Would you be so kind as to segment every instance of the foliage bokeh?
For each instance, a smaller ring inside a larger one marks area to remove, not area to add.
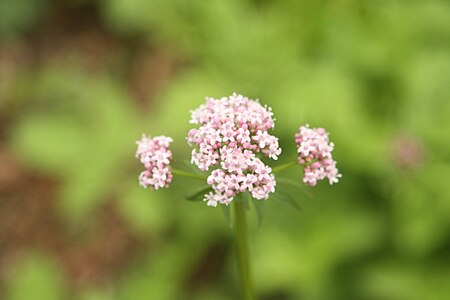
[[[251,210],[251,246],[257,293],[261,299],[443,299],[450,295],[449,240],[450,218],[450,139],[450,3],[438,0],[382,1],[344,0],[337,1],[201,0],[119,0],[97,1],[5,0],[0,3],[0,94],[1,178],[0,265],[1,299],[43,299],[236,299],[239,295],[231,235],[219,208],[183,201],[188,186],[194,190],[198,183],[175,178],[172,190],[153,192],[138,187],[139,164],[133,158],[136,141],[142,133],[172,135],[175,164],[184,168],[190,152],[184,138],[189,128],[189,110],[198,106],[206,96],[220,97],[237,91],[271,106],[277,119],[274,134],[279,136],[283,153],[279,164],[296,157],[293,136],[299,125],[306,123],[327,128],[336,147],[334,156],[344,177],[336,187],[322,184],[302,195],[295,192],[303,208],[301,215],[282,202],[267,200],[263,226],[258,229],[255,213]],[[108,256],[120,229],[102,239],[98,218],[109,205],[113,206],[114,216],[135,241],[131,251],[125,251],[113,273],[92,278],[88,268],[75,276],[65,255],[35,238],[35,242],[8,248],[25,211],[33,210],[41,193],[26,176],[50,182],[52,203],[44,208],[44,216],[52,214],[68,239],[82,249],[87,239],[106,242],[95,255]],[[20,220],[9,223],[9,209],[19,189],[26,189],[28,202],[14,210]],[[283,175],[300,181],[299,169]],[[25,175],[14,175],[19,167]]]

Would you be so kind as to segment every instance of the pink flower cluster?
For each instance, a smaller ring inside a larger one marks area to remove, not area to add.
[[[333,160],[331,152],[334,150],[334,144],[329,141],[328,133],[322,128],[317,128],[311,129],[308,124],[300,127],[298,133],[295,134],[295,140],[298,150],[298,162],[305,167],[303,182],[311,186],[315,186],[318,180],[322,180],[328,178],[330,184],[337,183],[339,178],[342,176],[336,167],[336,161]]]
[[[169,167],[170,162],[172,158],[172,153],[168,148],[172,140],[170,137],[162,136],[153,137],[153,138],[143,135],[141,139],[136,142],[138,146],[136,153],[136,157],[139,158],[141,163],[145,166],[146,170],[141,173],[139,177],[140,185],[144,187],[151,186],[156,190],[160,188],[167,188],[171,182],[173,176]]]
[[[214,191],[204,196],[209,206],[215,206],[219,203],[228,205],[232,201],[234,196],[241,192],[249,191],[254,199],[267,199],[270,193],[274,192],[276,183],[271,168],[267,166],[256,155],[259,151],[264,155],[276,160],[281,152],[278,142],[278,138],[269,134],[268,130],[274,128],[273,114],[270,108],[263,106],[258,102],[237,94],[219,99],[207,98],[205,103],[192,113],[191,124],[200,124],[200,128],[190,130],[187,139],[189,144],[195,146],[192,152],[192,161],[201,171],[207,171],[212,167],[216,167],[206,181],[211,185]]]

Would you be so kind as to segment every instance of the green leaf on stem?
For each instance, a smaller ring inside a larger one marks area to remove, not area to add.
[[[242,193],[241,193],[236,196],[237,200],[238,201],[242,202],[245,209],[247,210],[251,209],[250,208],[249,202],[254,198],[251,198],[249,194],[246,192]]]
[[[225,205],[219,204],[221,208],[223,214],[226,222],[229,227],[232,228],[232,221],[231,216],[230,207],[229,205]]]
[[[291,186],[296,188],[306,195],[307,197],[312,198],[313,196],[313,194],[308,190],[307,189],[305,185],[304,185],[299,181],[295,181],[290,179],[282,178],[277,178],[277,181],[278,187],[283,186]]]
[[[208,192],[212,190],[211,186],[209,185],[205,185],[207,186],[203,186],[202,188],[191,194],[186,196],[185,197],[186,200],[195,202],[199,201],[203,201],[204,197],[204,195]]]
[[[263,200],[256,200],[256,199],[252,201],[253,205],[254,206],[258,221],[258,229],[260,229],[261,228],[265,213],[265,201]]]
[[[300,205],[297,200],[293,197],[289,191],[287,191],[279,186],[278,186],[277,190],[273,195],[273,197],[277,200],[284,202],[290,205],[294,208],[299,212],[302,212],[302,209]]]

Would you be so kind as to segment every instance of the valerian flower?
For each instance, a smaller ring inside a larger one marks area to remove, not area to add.
[[[300,126],[298,133],[295,134],[295,141],[297,145],[298,159],[300,165],[304,166],[304,175],[303,182],[308,185],[313,186],[317,185],[317,181],[327,178],[330,184],[337,183],[339,178],[342,176],[336,167],[336,161],[333,160],[331,152],[334,150],[334,144],[329,141],[328,133],[322,128],[309,128],[310,125]]]
[[[139,179],[140,185],[146,188],[150,186],[156,190],[160,188],[166,188],[170,185],[173,176],[169,166],[172,159],[172,152],[168,149],[172,139],[169,137],[164,136],[148,137],[144,134],[141,139],[136,142],[138,146],[136,153],[136,156],[144,166],[146,170],[139,175]]]
[[[194,147],[191,160],[200,170],[207,171],[211,168],[215,168],[206,181],[213,187],[214,193],[205,194],[205,200],[209,206],[215,206],[219,203],[228,205],[238,193],[248,191],[256,200],[268,199],[270,193],[274,192],[276,183],[270,167],[266,166],[255,154],[260,153],[276,161],[281,152],[278,142],[278,138],[268,133],[268,130],[275,128],[272,110],[266,106],[262,106],[259,102],[237,94],[233,94],[229,97],[224,97],[220,99],[207,98],[205,103],[196,110],[192,111],[191,123],[201,126],[190,130],[187,137],[188,143]]]

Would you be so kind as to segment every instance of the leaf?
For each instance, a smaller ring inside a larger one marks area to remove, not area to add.
[[[307,196],[310,198],[314,197],[313,196],[313,194],[308,190],[306,188],[301,182],[295,181],[290,179],[282,178],[277,178],[277,182],[280,187],[280,184],[288,185],[296,188],[301,191]]]
[[[249,203],[250,199],[254,199],[250,197],[248,193],[244,192],[246,193],[241,193],[239,194],[235,197],[237,201],[239,201],[243,204],[245,209],[248,210],[250,209]]]
[[[204,197],[205,194],[212,189],[210,185],[205,185],[207,186],[203,186],[202,188],[191,194],[186,196],[185,197],[186,200],[195,202],[199,201],[203,201]]]
[[[285,202],[295,208],[298,212],[302,212],[302,209],[300,205],[296,199],[288,192],[285,191],[279,187],[276,192],[273,195],[274,198],[279,200],[283,202]]]
[[[231,217],[230,206],[228,205],[220,205],[221,209],[227,224],[231,229],[232,227],[232,222]]]
[[[254,206],[258,221],[258,229],[260,229],[261,228],[265,213],[265,200],[255,200],[251,202],[253,202],[253,206]]]

